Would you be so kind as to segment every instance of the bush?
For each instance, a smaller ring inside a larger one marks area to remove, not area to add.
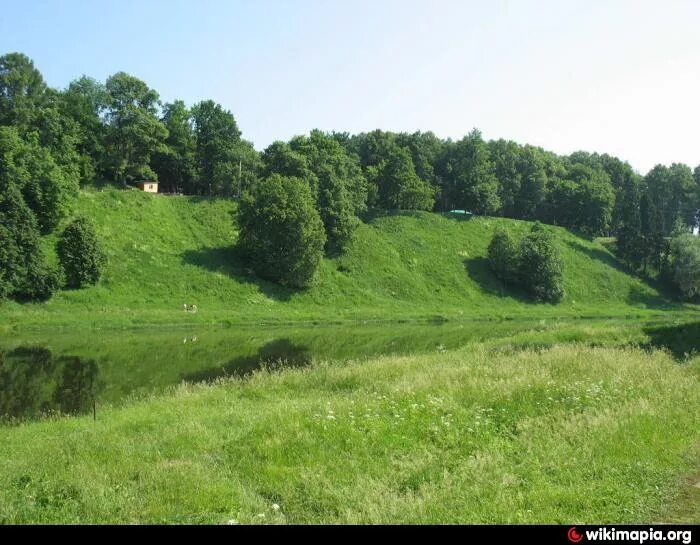
[[[488,256],[489,264],[496,277],[507,283],[511,282],[521,287],[530,293],[539,301],[558,302],[564,297],[563,280],[563,268],[559,253],[550,234],[542,228],[539,224],[535,224],[530,232],[517,244],[505,230],[497,229],[488,248]]]
[[[671,242],[671,255],[672,265],[671,272],[672,280],[680,290],[682,297],[689,300],[700,296],[700,238],[688,233],[675,235]]]
[[[58,255],[65,274],[66,285],[71,288],[79,288],[97,283],[101,275],[105,260],[105,256],[92,225],[86,218],[77,218],[65,228],[58,241]]]
[[[519,274],[521,284],[540,301],[558,302],[564,297],[563,278],[563,270],[561,258],[550,234],[542,228],[539,224],[535,224],[530,233],[521,240],[519,254]]]
[[[57,271],[47,266],[45,260],[35,217],[24,202],[18,189],[13,183],[3,183],[0,179],[0,299],[10,297],[20,300],[46,300],[60,287],[60,277]]]
[[[517,245],[508,232],[501,228],[498,228],[495,233],[488,248],[488,257],[490,268],[498,278],[505,282],[517,282],[518,261],[519,257]]]
[[[311,284],[321,259],[326,239],[323,223],[318,212],[308,183],[301,179],[273,174],[257,185],[254,194],[246,196],[241,202],[238,221],[240,228],[239,247],[259,276],[288,286],[302,288]]]
[[[54,293],[59,290],[63,282],[63,277],[60,270],[55,267],[47,265],[41,257],[29,268],[26,280],[17,290],[16,297],[21,300],[40,301],[45,301],[51,298]]]

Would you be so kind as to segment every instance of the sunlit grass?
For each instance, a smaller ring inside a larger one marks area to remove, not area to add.
[[[644,522],[660,519],[664,506],[678,496],[683,476],[697,468],[700,421],[699,360],[679,363],[665,353],[626,348],[594,348],[573,344],[542,349],[509,350],[486,344],[472,344],[461,350],[417,356],[383,357],[364,362],[324,363],[276,373],[260,372],[245,380],[228,380],[212,385],[183,385],[170,392],[123,407],[103,410],[95,423],[88,417],[33,423],[0,430],[0,522],[209,522],[213,523],[414,522],[565,522],[569,523]],[[697,516],[690,510],[684,520]]]
[[[408,213],[373,217],[361,225],[344,256],[323,260],[316,284],[307,291],[295,292],[256,278],[233,250],[237,235],[233,215],[237,204],[231,200],[153,195],[131,191],[81,192],[74,212],[92,218],[110,259],[99,286],[61,293],[44,305],[4,303],[0,306],[0,326],[57,325],[88,327],[175,324],[229,323],[244,324],[371,319],[398,320],[441,316],[453,319],[478,317],[495,318],[518,316],[641,316],[684,308],[668,300],[653,287],[630,275],[602,244],[578,237],[562,229],[551,226],[564,260],[566,297],[560,305],[535,304],[519,293],[507,289],[490,274],[484,257],[494,229],[500,225],[520,235],[530,228],[529,222],[480,217],[465,221],[430,213]],[[183,303],[198,305],[197,314],[183,312]],[[54,239],[46,239],[49,249]]]

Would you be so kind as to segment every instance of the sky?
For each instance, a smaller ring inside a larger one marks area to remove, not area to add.
[[[316,128],[354,133],[378,129],[397,131],[433,131],[437,136],[459,139],[476,126],[487,139],[507,138],[564,154],[579,150],[606,152],[628,161],[642,175],[657,163],[683,162],[693,166],[700,164],[700,1],[588,0],[529,1],[405,0],[140,0],[3,0],[0,15],[0,54],[18,50],[32,58],[49,85],[62,89],[84,73],[101,81],[121,70],[145,80],[165,102],[181,99],[190,105],[205,99],[214,99],[235,115],[244,137],[261,150],[275,140],[285,140]]]

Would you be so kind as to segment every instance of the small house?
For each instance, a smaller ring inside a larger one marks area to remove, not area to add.
[[[143,191],[147,192],[156,193],[158,192],[158,182],[154,180],[146,180],[140,181],[135,183],[136,187]]]

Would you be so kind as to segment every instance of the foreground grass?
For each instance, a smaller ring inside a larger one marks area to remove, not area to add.
[[[580,238],[562,228],[550,227],[565,262],[565,299],[560,305],[534,304],[520,292],[509,290],[491,276],[485,257],[494,229],[504,227],[518,237],[531,228],[530,222],[482,217],[464,221],[436,214],[415,212],[373,217],[359,227],[344,256],[322,261],[316,284],[307,291],[292,291],[255,277],[233,249],[238,234],[234,223],[235,201],[169,196],[111,190],[102,192],[81,192],[74,213],[92,218],[108,253],[108,264],[99,286],[61,292],[46,304],[0,303],[0,330],[31,325],[80,327],[130,326],[144,324],[245,324],[372,319],[460,318],[522,316],[640,316],[690,309],[672,302],[652,286],[631,275],[601,243]],[[183,313],[183,303],[198,304],[198,314]]]
[[[619,348],[592,348],[575,344],[524,350],[476,344],[442,354],[385,357],[361,363],[318,364],[276,373],[260,372],[245,380],[230,380],[207,386],[181,386],[170,393],[98,413],[97,422],[88,417],[31,423],[0,430],[0,522],[139,522],[243,523],[424,522],[569,522],[584,523],[657,521],[667,503],[679,500],[682,477],[697,470],[700,436],[700,389],[698,385],[698,360],[681,365],[665,353]],[[691,504],[680,519],[697,522],[697,505]]]

